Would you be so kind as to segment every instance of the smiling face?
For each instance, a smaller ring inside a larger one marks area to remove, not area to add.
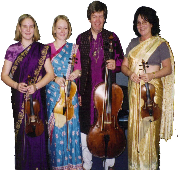
[[[56,24],[54,30],[55,35],[56,33],[56,39],[61,40],[63,41],[67,39],[69,31],[67,22],[65,20],[61,19],[59,19]]]
[[[96,35],[97,34],[102,31],[102,29],[104,25],[105,20],[104,17],[104,12],[102,11],[100,12],[96,12],[91,14],[91,19],[88,21],[91,23],[91,27],[92,33],[93,31]]]
[[[137,29],[141,36],[141,37],[146,39],[151,37],[152,35],[151,31],[152,27],[152,24],[151,24],[143,18],[142,19],[141,15],[139,15],[137,21]]]
[[[28,18],[24,19],[19,27],[19,30],[22,36],[22,40],[27,40],[32,41],[35,29],[34,23],[32,19]]]

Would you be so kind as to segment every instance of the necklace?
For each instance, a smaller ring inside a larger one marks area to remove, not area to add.
[[[24,44],[21,42],[22,45],[24,49],[26,48]]]
[[[22,40],[21,43],[24,49],[26,49],[29,45],[33,43],[33,42],[26,46],[22,43]]]
[[[100,48],[99,44],[97,49],[96,45],[96,41],[94,41],[94,45],[93,56],[97,64],[97,60],[99,59],[99,52]],[[100,37],[99,40],[98,42],[100,42]]]

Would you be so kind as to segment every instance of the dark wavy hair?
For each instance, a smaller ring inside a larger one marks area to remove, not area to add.
[[[137,29],[137,21],[139,14],[142,18],[143,19],[147,21],[151,24],[152,24],[152,27],[151,32],[152,36],[154,36],[159,35],[160,31],[159,20],[158,16],[156,15],[156,11],[153,9],[149,7],[141,6],[143,7],[138,8],[134,16],[133,27],[133,29],[136,35],[139,37],[141,36]]]
[[[104,13],[104,18],[106,23],[107,13],[107,6],[103,3],[99,1],[92,1],[94,2],[90,3],[87,11],[87,16],[88,20],[91,20],[91,14],[96,13],[94,12],[99,12],[103,11]]]

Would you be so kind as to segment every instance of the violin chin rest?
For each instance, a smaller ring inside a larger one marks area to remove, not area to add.
[[[55,126],[61,128],[62,128],[66,122],[66,116],[58,113],[54,113],[55,121]]]
[[[144,118],[143,117],[144,121],[150,122],[154,121],[154,120],[153,116],[148,116]]]

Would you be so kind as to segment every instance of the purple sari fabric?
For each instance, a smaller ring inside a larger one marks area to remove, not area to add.
[[[45,97],[45,93],[44,88],[36,91],[33,95],[33,99],[37,99],[40,104],[40,112],[38,113],[40,118],[43,122],[45,127],[43,134],[37,137],[30,137],[26,135],[24,131],[25,127],[25,123],[24,119],[26,114],[24,109],[24,105],[26,98],[26,94],[23,94],[16,90],[12,88],[12,104],[14,121],[15,135],[15,161],[17,170],[36,170],[38,167],[38,170],[48,170],[47,159],[47,139],[46,132],[47,134],[45,119],[46,121]],[[12,68],[10,74],[13,80],[19,83],[22,82],[27,83],[28,74],[35,80],[35,84],[41,78],[45,75],[44,63],[49,56],[50,58],[50,47],[37,42],[33,43],[29,46],[24,51],[20,42],[12,45],[8,48],[5,59],[13,62]]]

